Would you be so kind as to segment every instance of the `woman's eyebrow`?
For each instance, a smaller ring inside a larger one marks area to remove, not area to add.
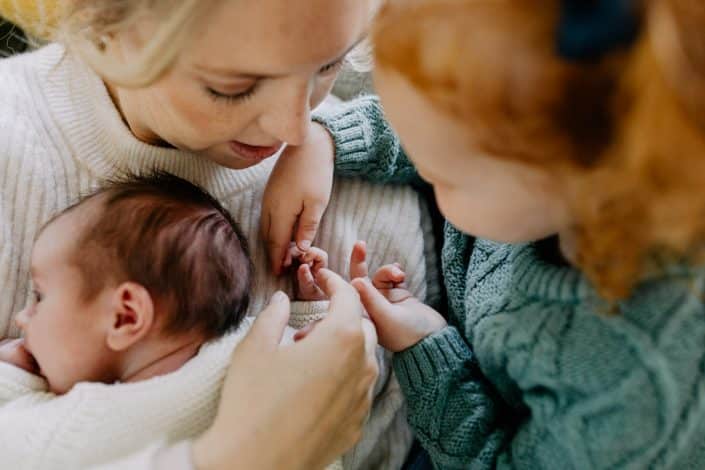
[[[279,75],[270,75],[247,72],[208,66],[203,64],[196,64],[196,68],[201,71],[210,74],[225,76],[246,80],[256,80],[268,78],[275,78]],[[342,60],[354,49],[364,41],[368,34],[366,33],[357,40],[343,53],[333,60],[322,66],[324,68],[337,63]]]

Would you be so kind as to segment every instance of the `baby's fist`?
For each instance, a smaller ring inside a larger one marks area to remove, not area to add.
[[[39,368],[34,358],[27,350],[24,346],[24,339],[9,339],[0,342],[0,361],[9,363],[30,373],[37,375],[39,372]]]

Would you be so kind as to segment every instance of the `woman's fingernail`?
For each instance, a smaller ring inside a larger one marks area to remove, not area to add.
[[[305,251],[309,250],[311,246],[311,241],[308,240],[304,240],[300,242],[298,247],[302,250]]]
[[[287,295],[283,292],[282,291],[278,291],[273,294],[273,295],[270,301],[270,303],[280,303],[286,300],[287,299]]]

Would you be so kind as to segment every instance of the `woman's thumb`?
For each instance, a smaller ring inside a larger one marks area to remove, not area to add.
[[[259,314],[252,327],[248,335],[249,341],[254,341],[262,347],[275,349],[280,343],[289,319],[290,313],[290,304],[288,296],[284,293],[278,290],[272,297],[268,306]]]

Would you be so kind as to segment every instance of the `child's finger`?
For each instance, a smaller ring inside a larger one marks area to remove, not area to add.
[[[400,268],[395,265],[385,265],[376,271],[372,279],[372,284],[378,289],[389,289],[396,288],[405,281],[405,273]]]
[[[368,276],[368,268],[366,260],[366,243],[363,241],[357,241],[353,247],[350,262],[350,279],[362,278]]]
[[[304,205],[303,210],[298,220],[298,224],[296,232],[296,242],[298,247],[303,251],[308,251],[316,235],[321,220],[326,208],[326,204],[314,201],[304,201]]]
[[[352,281],[353,286],[358,291],[361,300],[371,320],[376,324],[379,322],[386,324],[391,314],[392,305],[372,284],[368,278],[357,278]]]
[[[267,245],[267,249],[270,259],[272,270],[277,275],[281,274],[283,263],[286,257],[296,222],[297,214],[292,212],[287,213],[281,208],[275,211],[273,210],[267,214],[263,214],[262,233]]]

